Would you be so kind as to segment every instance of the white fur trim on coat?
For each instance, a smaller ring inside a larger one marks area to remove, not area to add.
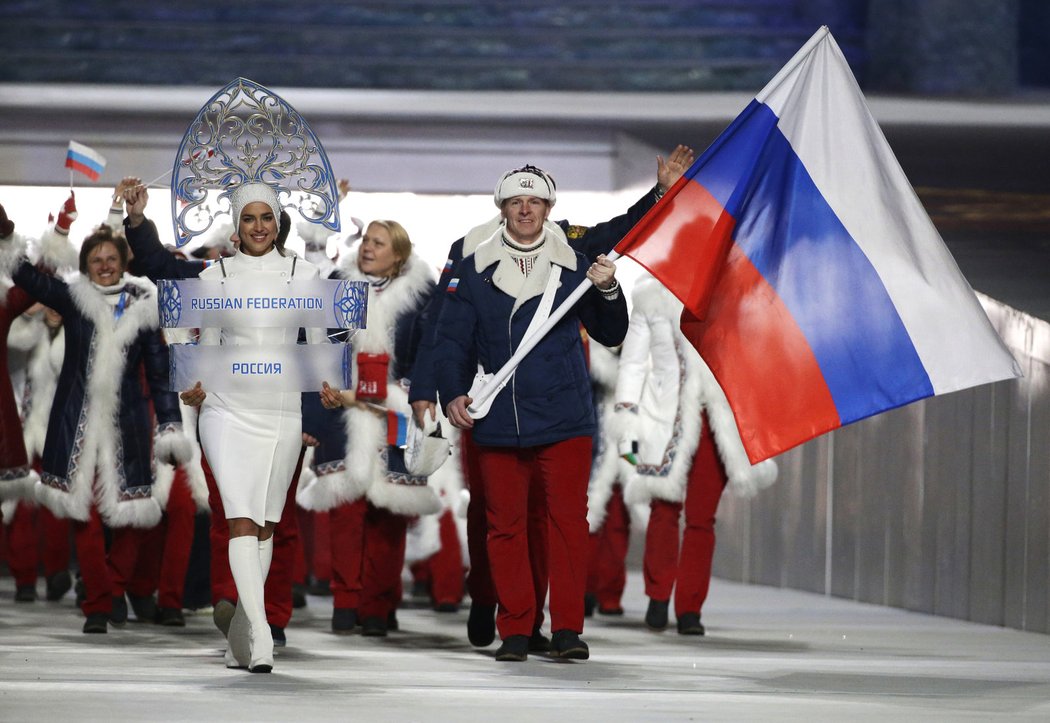
[[[161,508],[152,496],[123,501],[119,500],[119,480],[116,473],[118,442],[117,420],[120,385],[127,360],[127,349],[143,330],[158,328],[159,321],[155,287],[149,281],[126,275],[124,281],[146,290],[148,294],[129,306],[118,322],[114,325],[112,308],[86,277],[79,276],[69,284],[70,295],[78,310],[95,324],[94,353],[90,360],[85,403],[93,422],[86,426],[82,455],[71,475],[69,493],[38,482],[35,497],[58,515],[84,521],[88,519],[92,501],[96,503],[103,520],[111,526],[153,527],[161,518]]]
[[[343,412],[347,441],[344,472],[338,475],[319,476],[318,483],[327,485],[329,490],[318,490],[313,499],[320,505],[331,500],[354,501],[363,494],[375,505],[399,514],[413,515],[434,514],[442,508],[436,492],[428,485],[398,484],[385,467],[386,419],[369,411],[353,408]],[[356,332],[353,341],[353,361],[352,378],[357,379],[356,358],[358,353],[386,353],[394,364],[394,337],[397,320],[403,315],[419,309],[422,301],[434,286],[434,271],[414,252],[406,262],[400,275],[392,280],[380,294],[369,288],[367,327]],[[405,392],[397,383],[389,383],[383,407],[410,416],[412,412]],[[356,263],[356,250],[352,250],[341,269],[345,277],[352,280],[365,280]]]
[[[76,270],[79,266],[79,253],[72,245],[68,236],[58,233],[52,225],[41,237],[36,251],[38,256],[33,261],[42,263],[51,269],[58,271]]]

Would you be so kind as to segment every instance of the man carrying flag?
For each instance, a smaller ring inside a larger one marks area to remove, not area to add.
[[[97,181],[106,165],[106,160],[101,154],[87,146],[71,140],[68,147],[65,166],[73,171],[77,171],[85,175],[93,181]]]
[[[710,366],[730,401],[747,453],[754,464],[830,430],[919,399],[1022,375],[1019,367],[1000,340],[916,196],[872,116],[837,44],[825,26],[818,31],[615,249],[647,268],[684,303],[682,330]]]

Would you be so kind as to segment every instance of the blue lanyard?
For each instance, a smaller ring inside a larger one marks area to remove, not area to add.
[[[114,320],[119,320],[125,311],[127,292],[123,290],[114,309]]]

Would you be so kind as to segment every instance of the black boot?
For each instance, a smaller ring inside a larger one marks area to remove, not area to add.
[[[185,627],[185,620],[181,609],[177,608],[159,608],[158,611],[156,621],[159,625],[175,627]]]
[[[468,639],[471,644],[476,647],[486,647],[494,641],[496,629],[495,620],[496,606],[483,605],[472,602],[470,608],[467,625]]]
[[[104,613],[96,613],[88,615],[83,627],[83,632],[89,634],[103,634],[107,633],[109,616]]]
[[[35,602],[37,599],[36,584],[18,585],[17,584],[14,596],[14,602]]]
[[[512,635],[503,640],[501,645],[497,650],[495,654],[495,660],[505,662],[523,662],[527,660],[529,644],[529,637],[522,635]]]
[[[62,570],[46,578],[46,600],[51,601],[57,601],[62,599],[72,586],[72,579],[68,570]]]
[[[701,636],[705,635],[705,628],[701,622],[699,613],[685,613],[677,618],[677,629],[679,634],[684,635],[696,635]]]
[[[660,631],[664,630],[668,624],[668,613],[669,601],[650,600],[645,617],[645,623],[650,629]]]
[[[333,633],[344,635],[351,634],[357,625],[357,610],[349,608],[333,608],[333,612],[331,625]]]
[[[388,633],[388,627],[386,619],[376,616],[364,618],[362,625],[362,635],[369,637],[385,637]]]
[[[130,602],[131,608],[134,613],[137,622],[154,622],[158,616],[158,607],[153,595],[139,596],[128,593],[127,597]]]
[[[586,593],[584,599],[584,613],[585,617],[592,617],[597,607],[597,597],[592,593]]]
[[[575,631],[564,629],[553,632],[551,642],[551,656],[559,658],[574,660],[589,660],[589,649],[587,645]]]
[[[541,629],[537,628],[528,639],[528,651],[532,653],[548,653],[551,649],[551,641],[543,634]]]
[[[116,626],[122,626],[127,622],[128,614],[128,607],[125,597],[123,595],[112,597],[112,607],[109,616],[109,621]]]
[[[292,607],[295,609],[301,609],[306,607],[308,603],[306,596],[306,586],[302,584],[293,583],[292,588]]]
[[[287,638],[284,628],[271,624],[269,624],[270,629],[275,648],[285,647],[287,644]]]

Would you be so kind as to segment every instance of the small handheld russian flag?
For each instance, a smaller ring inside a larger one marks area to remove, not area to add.
[[[97,181],[106,165],[106,160],[101,154],[87,146],[71,140],[69,144],[65,163],[65,167],[80,172],[87,176],[93,181]]]

